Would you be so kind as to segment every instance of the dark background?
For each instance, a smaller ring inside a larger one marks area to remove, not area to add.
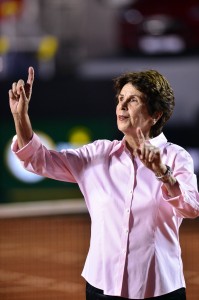
[[[191,32],[191,26],[199,27],[199,7],[196,1],[189,1],[189,8],[185,8],[189,15],[185,15],[182,5],[187,5],[187,1],[179,1],[167,2],[169,9],[165,10],[161,3],[148,0],[145,6],[146,12],[141,11],[143,0],[133,1],[107,1],[87,0],[83,1],[43,0],[32,1],[18,0],[13,7],[10,1],[0,1],[0,59],[1,121],[0,125],[1,135],[1,161],[0,202],[15,202],[51,199],[64,199],[82,197],[76,185],[46,179],[33,183],[26,183],[13,174],[7,162],[7,155],[12,138],[15,133],[14,126],[8,103],[8,91],[11,87],[12,83],[20,78],[26,80],[28,66],[32,65],[35,69],[35,80],[30,108],[30,114],[34,130],[47,134],[53,142],[56,149],[70,142],[71,132],[87,131],[87,142],[97,139],[118,139],[122,137],[116,128],[115,107],[115,98],[112,79],[125,71],[135,71],[151,68],[159,70],[170,81],[176,96],[176,108],[173,116],[165,128],[164,132],[169,140],[182,146],[189,151],[195,161],[195,173],[199,175],[199,144],[198,140],[199,118],[199,103],[198,99],[199,83],[199,32],[194,31],[195,39],[189,34],[184,35],[183,32]],[[163,41],[168,45],[167,37],[174,36],[184,41],[184,48],[173,52],[165,51]],[[139,47],[139,40],[144,35],[159,44],[158,50],[148,53]],[[160,30],[164,24],[155,19],[156,13],[169,17],[168,31]],[[149,17],[154,19],[155,32],[143,32],[144,22],[148,22]],[[129,47],[124,41],[125,36],[134,41]],[[161,11],[152,11],[159,3]],[[179,24],[183,24],[184,30],[179,30]],[[175,14],[177,7],[179,15]]]

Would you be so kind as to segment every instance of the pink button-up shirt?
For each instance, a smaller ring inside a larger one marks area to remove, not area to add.
[[[199,215],[199,200],[197,188],[197,181],[193,171],[193,162],[189,154],[181,147],[167,142],[164,133],[150,140],[152,144],[160,148],[163,162],[171,167],[180,185],[181,195],[173,198],[169,197],[163,184],[155,178],[154,174],[142,164],[138,158],[133,159],[125,146],[124,140],[120,141],[99,140],[77,149],[69,149],[59,152],[47,150],[41,143],[38,137],[34,134],[33,139],[22,149],[18,151],[17,140],[13,141],[12,149],[23,164],[26,169],[37,174],[58,180],[77,183],[85,199],[91,219],[91,234],[90,247],[82,274],[85,279],[92,285],[103,290],[106,295],[113,295],[136,299],[140,299],[162,295],[185,286],[179,241],[179,227],[184,217],[193,218]]]

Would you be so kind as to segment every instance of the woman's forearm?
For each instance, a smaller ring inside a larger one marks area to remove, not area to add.
[[[29,116],[28,115],[28,114],[21,115],[17,114],[13,114],[13,115],[15,126],[17,136],[18,144],[19,149],[23,148],[26,144],[28,144],[31,139],[32,139],[33,133],[33,132]]]

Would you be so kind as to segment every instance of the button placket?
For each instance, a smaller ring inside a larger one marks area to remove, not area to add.
[[[129,187],[127,190],[127,196],[125,200],[125,205],[123,215],[123,229],[121,239],[121,250],[118,263],[118,268],[116,276],[116,282],[117,290],[118,294],[121,294],[123,282],[124,272],[125,268],[126,258],[128,251],[127,246],[128,248],[129,231],[130,215],[131,207],[133,196],[133,190],[135,175],[135,169],[131,157],[128,156],[128,164],[131,165],[131,169],[129,183],[127,186]]]

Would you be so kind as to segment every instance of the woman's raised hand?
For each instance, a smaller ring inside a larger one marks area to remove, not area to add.
[[[17,114],[20,115],[24,115],[28,113],[29,102],[30,102],[32,92],[32,88],[34,80],[34,71],[33,67],[29,67],[28,72],[28,78],[26,84],[21,78],[18,82],[14,82],[12,85],[12,89],[9,90],[9,102],[11,111],[13,115]]]
[[[166,168],[166,166],[162,163],[160,150],[159,148],[154,146],[147,140],[146,140],[142,131],[140,128],[137,128],[137,135],[138,145],[137,154],[141,161],[144,165],[155,173],[164,173]]]

